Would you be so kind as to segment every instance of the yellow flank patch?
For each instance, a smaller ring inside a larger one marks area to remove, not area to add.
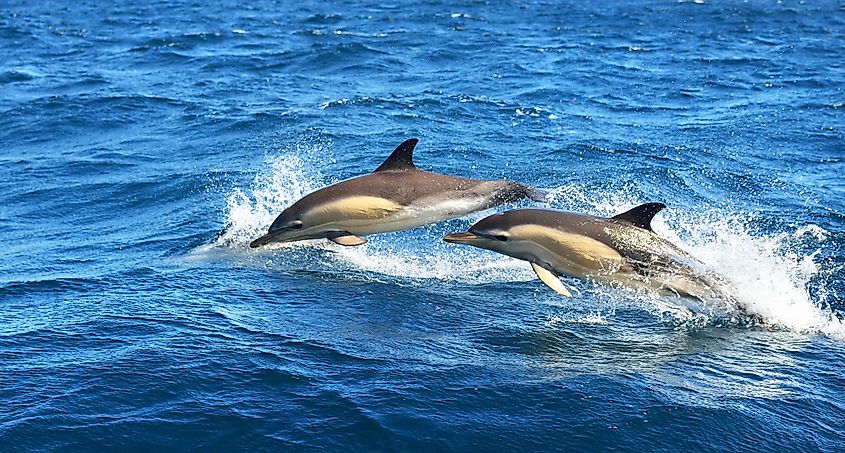
[[[382,219],[402,209],[402,206],[384,198],[364,196],[342,198],[322,206],[314,214],[322,219],[326,224],[340,219]]]
[[[551,259],[550,263],[561,259],[568,262],[588,269],[605,270],[610,266],[621,266],[623,262],[621,255],[614,249],[592,238],[582,235],[564,232],[551,228],[535,225],[527,224],[514,227],[510,230],[512,240],[517,238],[533,242],[543,248],[551,256],[539,258]],[[558,260],[554,260],[556,255]]]

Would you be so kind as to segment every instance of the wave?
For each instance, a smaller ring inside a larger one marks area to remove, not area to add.
[[[267,170],[257,175],[248,188],[234,187],[227,196],[226,228],[210,243],[197,248],[188,255],[189,260],[226,259],[279,270],[357,273],[375,280],[386,278],[395,284],[426,285],[430,279],[459,283],[480,284],[532,281],[536,277],[522,261],[471,248],[450,246],[439,241],[441,227],[434,226],[411,233],[405,232],[387,234],[359,247],[344,247],[325,241],[307,241],[254,250],[248,248],[249,242],[262,234],[282,210],[303,196],[331,182],[318,170],[331,154],[325,144],[300,143],[267,159]],[[819,258],[828,236],[827,230],[815,225],[805,225],[790,232],[764,233],[755,228],[756,217],[752,214],[703,209],[674,210],[670,208],[655,219],[653,226],[658,234],[691,253],[728,282],[733,291],[732,295],[744,311],[764,319],[766,328],[825,334],[845,338],[845,324],[830,306],[832,296],[826,289],[840,269],[822,265]],[[553,208],[610,216],[647,201],[635,188],[627,187],[594,190],[574,183],[550,189],[550,204]],[[718,323],[717,315],[690,304],[682,298],[635,292],[633,297],[638,307],[658,316],[685,323]],[[487,213],[478,213],[461,221],[467,223],[483,218]],[[609,296],[603,288],[595,294],[600,298]],[[606,320],[601,314],[594,319]]]

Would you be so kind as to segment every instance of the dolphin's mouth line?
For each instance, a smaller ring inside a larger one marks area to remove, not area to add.
[[[444,240],[447,242],[458,243],[467,243],[475,240],[484,239],[502,242],[506,242],[508,240],[507,236],[468,231],[469,232],[458,233],[454,233],[444,236]]]
[[[285,233],[289,232],[302,230],[301,224],[295,224],[288,227],[281,228],[273,232],[270,232],[256,239],[249,244],[250,248],[257,248],[272,242],[289,243],[303,240],[316,239],[321,239],[325,238],[330,239],[333,237],[351,235],[349,231],[340,229],[320,230],[306,234],[301,234],[296,237],[291,237],[284,239],[276,239]]]
[[[466,243],[474,240],[481,239],[481,236],[470,232],[464,232],[462,233],[456,233],[448,234],[443,238],[445,242],[456,243]]]

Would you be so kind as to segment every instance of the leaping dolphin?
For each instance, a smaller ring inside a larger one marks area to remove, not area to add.
[[[724,281],[717,276],[703,272],[704,265],[681,249],[655,234],[651,227],[652,218],[666,206],[661,203],[647,203],[611,218],[604,218],[574,213],[543,209],[517,209],[489,216],[477,222],[467,232],[445,235],[444,240],[451,243],[466,244],[494,251],[529,262],[540,280],[559,294],[569,297],[571,293],[560,279],[560,275],[602,282],[618,282],[631,287],[649,287],[707,301],[716,299],[730,303],[732,309],[743,311],[724,290]]]
[[[249,246],[253,248],[272,243],[324,238],[345,246],[354,246],[367,242],[361,236],[409,229],[458,217],[528,197],[537,200],[543,200],[542,193],[522,184],[501,180],[480,180],[449,176],[420,170],[414,165],[412,155],[418,139],[412,138],[400,144],[386,160],[372,173],[350,179],[325,187],[307,195],[283,211],[270,226],[268,233],[253,241]]]

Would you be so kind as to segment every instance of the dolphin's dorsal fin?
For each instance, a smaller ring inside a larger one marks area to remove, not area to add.
[[[656,214],[666,207],[666,205],[662,203],[646,203],[611,218],[627,222],[649,231],[653,231],[651,227],[651,221]]]
[[[413,162],[413,151],[419,140],[415,138],[411,138],[400,144],[392,153],[374,172],[389,171],[412,170],[416,168]]]

